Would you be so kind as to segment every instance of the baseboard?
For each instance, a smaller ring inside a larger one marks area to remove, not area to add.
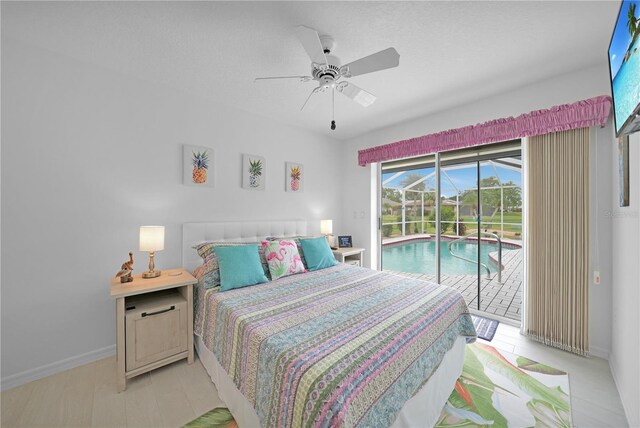
[[[114,355],[116,349],[115,345],[111,345],[104,348],[99,349],[58,361],[2,378],[0,381],[0,390],[3,391],[36,380],[76,367],[90,363],[100,359]]]
[[[616,370],[614,367],[615,365],[612,357],[609,361],[609,365],[613,380],[619,395],[628,425],[631,426],[631,407],[630,403],[625,403],[624,397],[620,393],[618,378],[616,374]]]
[[[601,358],[607,360],[609,360],[609,350],[607,349],[596,346],[590,345],[589,350],[590,355],[593,356]]]

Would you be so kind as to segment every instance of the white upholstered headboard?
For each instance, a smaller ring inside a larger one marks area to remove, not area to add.
[[[205,222],[183,223],[182,266],[190,272],[202,263],[202,259],[192,247],[200,243],[208,241],[235,242],[256,242],[269,236],[282,236],[286,237],[311,234],[319,232],[319,220],[316,228],[314,223],[308,228],[307,220],[281,220],[277,221],[254,221],[232,222]]]

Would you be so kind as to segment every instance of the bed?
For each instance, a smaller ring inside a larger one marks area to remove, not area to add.
[[[222,292],[198,285],[194,291],[195,309],[194,333],[197,353],[224,401],[241,428],[263,426],[420,426],[432,426],[436,421],[462,370],[465,343],[475,340],[475,331],[466,305],[461,295],[450,288],[345,264],[339,264],[331,268],[289,276],[264,284]],[[304,220],[287,221],[206,223],[187,223],[183,225],[183,266],[192,271],[203,261],[191,247],[205,241],[240,242],[256,242],[268,236],[288,237],[315,234]]]

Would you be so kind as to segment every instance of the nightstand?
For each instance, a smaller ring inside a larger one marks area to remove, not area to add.
[[[332,250],[334,256],[338,262],[350,264],[362,267],[363,265],[363,254],[365,250],[364,248],[352,247],[345,247]]]
[[[118,277],[111,281],[111,297],[116,298],[117,372],[117,386],[118,392],[126,390],[126,380],[186,357],[189,365],[194,362],[193,330],[193,286],[198,281],[184,269],[163,270],[160,277],[145,280],[136,274],[132,282],[121,283]]]

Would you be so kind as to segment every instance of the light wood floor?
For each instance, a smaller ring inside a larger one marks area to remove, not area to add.
[[[131,380],[125,392],[118,394],[116,390],[115,373],[115,356],[67,371],[0,393],[2,427],[90,427],[178,427],[213,408],[224,405],[220,400],[215,389],[199,360],[188,366],[185,360],[178,362]],[[573,424],[577,427],[626,427],[627,423],[620,400],[606,361],[598,358],[584,358],[544,346],[521,336],[516,328],[501,323],[495,338],[490,344],[505,351],[525,356],[568,372],[570,381]]]

